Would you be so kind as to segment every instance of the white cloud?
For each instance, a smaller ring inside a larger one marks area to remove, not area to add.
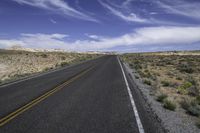
[[[100,40],[104,37],[93,34],[89,34],[85,33],[85,37],[86,36],[91,39]]]
[[[133,12],[128,14],[129,15],[126,15],[116,9],[105,3],[100,0],[99,1],[99,3],[104,7],[107,9],[113,14],[125,21],[130,22],[147,22],[147,20],[139,17],[134,13]]]
[[[159,13],[157,12],[150,12],[151,15],[155,15]]]
[[[90,16],[87,15],[75,9],[68,5],[68,3],[63,0],[12,0],[14,1],[20,3],[18,4],[23,4],[39,8],[52,11],[58,13],[73,17],[85,20],[91,21],[98,22],[98,21]]]
[[[60,48],[68,50],[86,51],[89,50],[102,50],[111,49],[120,46],[126,48],[126,46],[136,46],[138,47],[142,45],[149,45],[147,46],[156,45],[163,45],[170,44],[179,45],[179,46],[187,44],[189,45],[195,43],[200,42],[200,27],[150,27],[146,28],[140,28],[131,33],[125,34],[121,36],[117,37],[102,37],[99,40],[99,36],[92,36],[90,37],[94,38],[98,37],[98,40],[93,40],[89,39],[83,40],[78,40],[71,42],[64,39],[68,35],[60,34],[22,34],[20,38],[18,39],[13,39],[1,40],[0,38],[0,47],[9,47],[17,44],[25,47],[40,48],[50,48],[48,49],[56,48]]]
[[[66,49],[65,45],[66,43],[62,40],[67,37],[68,37],[68,35],[62,34],[43,34],[40,33],[36,34],[21,34],[21,37],[18,39],[9,39],[11,40],[0,39],[0,46],[3,48],[10,47],[15,45],[19,45],[23,47],[32,48],[39,48],[46,49],[61,48]]]
[[[0,48],[7,48],[17,45],[25,46],[24,45],[23,41],[14,39],[0,39]]]
[[[31,38],[45,39],[51,38],[56,39],[62,39],[68,37],[68,35],[64,34],[56,34],[58,33],[52,34],[43,34],[39,33],[35,34],[28,34],[22,33],[21,35],[24,37],[31,37],[29,38],[33,37]]]

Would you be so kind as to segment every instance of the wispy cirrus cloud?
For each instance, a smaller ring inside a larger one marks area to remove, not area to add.
[[[125,6],[129,6],[129,4],[134,0],[125,0],[122,5]]]
[[[167,0],[146,1],[140,0],[127,0],[123,1],[107,0],[98,0],[100,4],[114,15],[123,20],[127,22],[136,23],[134,22],[153,25],[158,25],[156,24],[163,25],[180,25],[178,26],[185,25],[191,25],[188,23],[177,19],[172,17],[172,19],[166,19],[165,15],[166,16],[171,15],[177,14],[175,15],[180,15],[184,17],[188,17],[198,19],[200,20],[200,13],[199,15],[200,9],[200,3],[198,2],[191,2],[188,0],[178,0],[171,2],[173,1]]]
[[[122,12],[118,10],[106,3],[100,0],[99,1],[99,2],[103,7],[107,9],[113,14],[123,20],[129,22],[141,22],[139,23],[147,22],[147,20],[142,18],[141,18],[134,13],[133,12],[129,13],[126,13],[126,15]],[[125,1],[128,2],[124,4],[126,4],[130,1]]]
[[[160,0],[155,2],[159,5],[158,6],[163,8],[169,13],[181,15],[192,18],[196,19],[200,19],[200,3],[198,2],[196,2],[192,1],[192,2],[188,0],[177,0],[172,2],[167,0]]]
[[[51,23],[56,24],[57,23],[56,20],[55,20],[51,18],[49,19]]]
[[[62,0],[12,0],[20,4],[28,5],[31,6],[47,10],[52,11],[58,13],[62,15],[64,15],[80,19],[90,21],[99,22],[99,21],[92,17],[88,15],[83,13],[84,12],[81,12],[70,6],[69,6],[67,2]]]
[[[66,37],[68,37],[67,35],[63,34],[21,34],[21,37],[18,39],[0,39],[0,46],[3,47],[9,47],[17,44],[23,46],[23,47],[40,48],[50,49],[57,48],[65,49],[74,51],[74,50],[78,51],[99,50],[106,50],[111,49],[117,47],[121,47],[121,51],[127,47],[134,46],[140,47],[148,46],[157,45],[161,47],[167,45],[167,44],[180,46],[183,45],[193,45],[191,44],[200,42],[200,27],[172,27],[166,26],[168,27],[155,27],[139,28],[130,33],[125,34],[121,36],[115,37],[104,37],[95,35],[87,35],[91,37],[90,39],[70,41],[67,41]]]

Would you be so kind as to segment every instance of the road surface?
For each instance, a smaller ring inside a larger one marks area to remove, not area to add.
[[[154,116],[150,109],[145,105],[145,101],[137,89],[133,87],[134,85],[119,60],[117,56],[105,56],[100,58],[69,67],[66,67],[59,70],[34,77],[6,85],[0,87],[0,133],[145,133],[160,133],[164,132],[159,121]]]

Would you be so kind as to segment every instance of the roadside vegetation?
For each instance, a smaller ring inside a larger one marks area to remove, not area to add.
[[[200,51],[192,51],[190,52],[176,52],[144,53],[126,54],[122,55],[122,59],[129,64],[130,67],[136,71],[136,79],[141,79],[145,85],[151,86],[153,95],[157,101],[161,103],[164,108],[174,111],[184,110],[185,114],[190,115],[188,116],[193,116],[196,121],[198,127],[200,127]]]
[[[78,53],[54,52],[33,52],[14,50],[0,50],[0,84],[4,83],[24,77],[28,76],[32,74],[38,73],[65,66],[78,63],[79,62],[95,58],[101,55],[96,54]]]

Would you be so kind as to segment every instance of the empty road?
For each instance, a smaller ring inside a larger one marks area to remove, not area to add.
[[[0,133],[160,133],[164,132],[159,121],[154,116],[150,109],[145,105],[145,101],[136,87],[135,89],[133,83],[120,62],[117,56],[103,56],[103,57],[72,66],[63,68],[58,70],[13,83],[6,85],[0,87]]]

